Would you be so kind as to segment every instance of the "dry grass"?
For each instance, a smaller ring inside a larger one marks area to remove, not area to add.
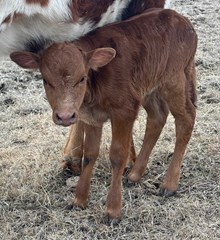
[[[197,57],[198,82],[198,109],[196,126],[185,157],[178,194],[172,198],[164,198],[157,196],[158,186],[165,172],[168,162],[173,151],[175,137],[173,119],[170,117],[161,137],[158,142],[151,157],[152,161],[141,183],[129,188],[124,185],[123,194],[123,220],[117,227],[107,226],[101,223],[105,200],[111,178],[110,167],[108,160],[108,152],[110,140],[110,126],[106,123],[99,160],[95,166],[88,208],[84,210],[65,211],[65,206],[70,201],[74,194],[66,185],[67,176],[60,170],[58,162],[62,155],[63,146],[65,142],[67,129],[55,126],[51,119],[51,111],[44,97],[44,93],[39,73],[23,71],[7,60],[0,65],[0,175],[0,239],[94,239],[199,239],[220,239],[220,122],[220,51],[219,40],[220,12],[215,9],[214,3],[219,10],[218,3],[210,0],[186,1],[176,0],[174,8],[190,17],[198,31],[200,42]],[[145,123],[145,113],[141,112],[135,126],[134,136],[137,150],[141,147]]]

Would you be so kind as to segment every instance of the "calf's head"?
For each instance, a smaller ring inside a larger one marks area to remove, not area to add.
[[[54,44],[40,55],[35,54],[28,52],[13,52],[10,56],[13,61],[23,68],[40,69],[42,76],[47,97],[53,111],[53,121],[59,125],[68,126],[76,122],[81,104],[83,103],[84,98],[87,88],[88,74],[90,69],[97,70],[97,69],[106,65],[114,58],[116,53],[114,49],[110,48],[98,48],[89,52],[85,52],[72,43],[62,43],[58,44]]]

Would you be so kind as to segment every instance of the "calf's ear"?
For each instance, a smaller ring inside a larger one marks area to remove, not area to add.
[[[98,48],[94,50],[88,53],[87,52],[87,57],[88,63],[91,68],[95,70],[106,65],[110,62],[111,62],[114,57],[115,57],[116,53],[116,51],[112,48]]]
[[[21,67],[27,69],[35,69],[39,68],[40,60],[40,56],[36,54],[29,52],[14,52],[10,54],[10,56],[11,60]]]

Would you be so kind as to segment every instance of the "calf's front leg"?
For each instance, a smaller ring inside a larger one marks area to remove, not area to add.
[[[87,204],[90,186],[90,182],[92,174],[92,170],[96,160],[99,154],[99,150],[102,132],[102,127],[94,127],[90,125],[84,124],[85,135],[84,150],[84,154],[82,170],[78,183],[77,182],[75,197],[73,204],[74,205],[81,208],[85,208]]]
[[[108,224],[116,224],[120,221],[121,215],[121,203],[122,195],[121,197],[122,183],[122,178],[129,154],[131,135],[134,119],[125,121],[120,120],[116,119],[112,119],[112,141],[110,149],[110,159],[112,167],[112,177],[110,189],[107,197],[106,206],[106,213],[104,218],[104,222]]]
[[[84,138],[85,134],[84,123],[81,121],[78,122],[70,127],[69,135],[65,146],[64,149],[64,154],[62,159],[61,160],[61,167],[64,169],[68,169],[72,171],[75,175],[80,175],[80,174],[82,170],[82,160],[84,152]],[[127,162],[127,166],[126,164],[125,170],[133,165],[136,159],[136,155],[134,145],[133,138],[131,135],[131,144],[129,156]]]

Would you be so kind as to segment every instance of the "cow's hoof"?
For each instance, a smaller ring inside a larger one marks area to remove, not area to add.
[[[72,159],[72,158],[68,156],[64,156],[62,160],[61,161],[61,166],[64,170],[67,169],[71,171],[72,171],[73,174],[77,176],[81,174],[81,161],[83,160],[79,159]]]
[[[160,188],[159,192],[159,196],[171,197],[175,195],[176,193],[176,191],[172,191],[165,188]]]
[[[132,170],[128,176],[128,180],[135,183],[139,182],[141,180],[141,176],[143,176],[133,171]]]
[[[72,203],[66,206],[65,209],[66,210],[70,211],[71,210],[81,210],[85,209],[87,204],[86,203],[84,204],[76,204],[75,202],[73,203]]]
[[[112,217],[108,214],[105,214],[103,218],[102,219],[102,223],[106,224],[104,225],[112,226],[116,226],[120,223],[121,219],[120,218],[116,218]]]
[[[74,204],[68,204],[65,208],[65,210],[70,211],[70,210],[74,210],[75,208]]]
[[[126,180],[125,178],[125,186],[130,188],[131,187],[135,186],[136,184],[136,182],[134,182],[127,178]]]

